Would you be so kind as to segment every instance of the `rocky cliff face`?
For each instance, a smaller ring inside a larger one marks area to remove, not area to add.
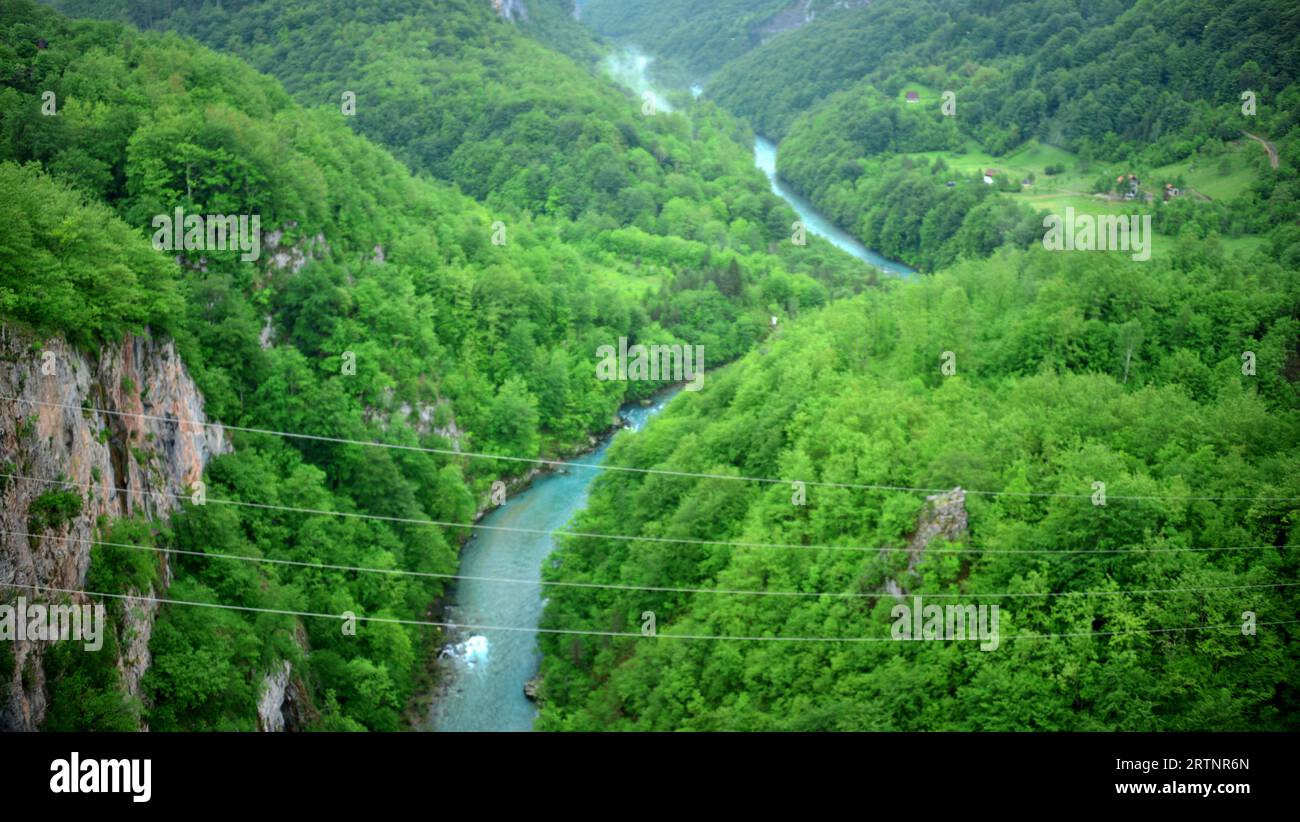
[[[816,15],[815,5],[824,8],[848,8],[868,5],[871,0],[834,0],[817,4],[812,0],[796,0],[791,5],[780,11],[755,31],[764,42],[777,34],[803,27],[814,20]]]
[[[38,340],[0,323],[0,474],[17,475],[0,478],[0,601],[45,598],[28,587],[82,590],[86,579],[97,518],[141,516],[157,522],[179,506],[176,496],[188,496],[212,456],[231,450],[222,428],[205,424],[202,397],[171,343],[134,335],[93,355],[73,350],[60,339]],[[44,642],[12,642],[12,669],[0,683],[0,730],[34,730],[43,721],[46,705],[42,662]],[[148,645],[157,605],[143,601],[126,602],[126,626],[117,661],[129,694],[138,697],[141,680],[150,663]],[[81,501],[79,512],[64,521],[31,516],[32,504],[52,491],[73,491]],[[134,592],[146,597],[159,594],[153,590]],[[165,555],[159,555],[166,579]]]
[[[500,18],[510,21],[520,20],[524,21],[528,21],[528,12],[523,0],[491,0],[492,7]]]
[[[309,697],[308,691],[300,676],[295,671],[288,660],[279,662],[279,667],[264,676],[258,702],[258,730],[264,732],[301,731],[319,716]],[[300,643],[305,644],[305,638],[299,638]]]
[[[908,541],[906,575],[913,578],[926,549],[937,539],[955,543],[961,540],[968,534],[968,516],[964,505],[965,492],[959,487],[949,492],[927,497],[925,505],[918,517],[918,525]],[[907,592],[897,579],[887,579],[884,586],[886,592],[896,597],[901,597]]]

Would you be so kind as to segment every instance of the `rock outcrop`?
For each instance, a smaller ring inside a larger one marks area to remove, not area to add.
[[[268,274],[275,272],[297,274],[310,260],[328,258],[330,251],[329,245],[323,233],[319,233],[313,237],[301,238],[294,242],[286,242],[287,232],[297,228],[297,222],[291,221],[286,224],[286,229],[278,229],[264,233],[261,238],[263,258],[267,261]]]
[[[395,390],[389,388],[384,390],[377,408],[368,406],[363,410],[363,419],[379,426],[386,433],[394,423],[401,422],[408,426],[418,435],[424,437],[432,434],[447,440],[453,451],[460,452],[465,431],[458,426],[450,401],[434,392],[434,403],[417,400],[413,403],[406,401],[398,402]]]
[[[258,703],[258,729],[265,732],[279,732],[284,730],[285,720],[282,708],[286,701],[290,680],[291,664],[287,660],[281,662],[281,667],[264,677]]]
[[[968,518],[965,506],[965,492],[958,487],[947,493],[928,496],[924,507],[918,517],[918,526],[909,539],[906,547],[907,559],[906,574],[914,574],[926,550],[936,539],[954,543],[961,540],[968,534]],[[901,597],[907,592],[897,579],[886,579],[884,587],[886,592],[896,597]]]
[[[764,42],[777,34],[803,27],[815,19],[816,13],[813,0],[795,0],[791,5],[777,12],[755,31]],[[867,5],[871,0],[833,0],[833,2],[818,4],[824,8],[849,8]]]
[[[528,21],[528,12],[523,0],[491,0],[492,7],[499,17],[502,19],[513,22],[517,20]]]
[[[45,589],[83,590],[98,518],[142,517],[158,522],[179,506],[178,497],[188,496],[212,456],[231,450],[222,427],[206,424],[202,397],[170,342],[132,335],[93,354],[74,350],[59,338],[41,341],[0,323],[0,473],[10,476],[0,477],[0,601],[43,598]],[[0,730],[33,730],[40,726],[46,710],[42,642],[21,641],[11,644],[12,664],[0,684]],[[138,697],[140,682],[150,663],[148,645],[157,604],[143,600],[125,601],[118,665],[128,694]],[[31,515],[32,504],[51,492],[72,491],[81,501],[76,514],[55,522]],[[159,555],[163,581],[170,578],[164,555]],[[132,592],[148,598],[157,591]]]

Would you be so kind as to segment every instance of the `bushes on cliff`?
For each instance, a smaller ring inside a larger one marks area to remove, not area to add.
[[[496,21],[485,3],[455,3],[427,17],[422,3],[333,4],[331,12],[280,24],[281,4],[246,5],[218,39],[286,78],[312,109],[297,104],[277,81],[174,34],[145,34],[114,24],[73,21],[24,0],[0,7],[0,207],[0,316],[93,345],[147,325],[170,332],[203,394],[208,417],[237,425],[435,449],[502,450],[524,458],[585,445],[587,432],[605,430],[620,401],[649,387],[593,379],[597,346],[661,333],[707,347],[710,365],[740,354],[767,331],[766,285],[777,281],[816,302],[821,280],[852,291],[866,282],[865,270],[786,243],[769,253],[793,218],[732,136],[737,124],[724,116],[641,119],[636,103],[572,62]],[[279,659],[299,661],[329,726],[391,727],[414,687],[414,669],[430,638],[416,629],[366,626],[347,639],[329,619],[302,620],[306,646],[332,655],[304,660],[289,620],[164,605],[151,644],[155,662],[144,682],[147,721],[154,728],[250,728],[259,676]],[[516,466],[425,452],[235,434],[237,454],[216,459],[208,469],[211,498],[422,521],[467,522],[493,479]],[[120,539],[202,552],[448,573],[461,530],[212,504],[175,516],[171,534]],[[174,558],[174,596],[235,605],[420,619],[443,590],[439,579],[368,575],[189,556]],[[186,215],[260,214],[263,257],[250,264],[230,252],[152,250],[153,219],[180,206]],[[313,54],[330,53],[357,69],[363,125],[320,103],[341,91],[298,51],[275,56],[249,42],[262,19]],[[97,551],[91,572],[108,587],[141,584],[149,575],[143,559],[124,549]],[[489,201],[490,210],[448,184],[415,175],[348,126],[384,140],[422,170],[442,173]],[[394,72],[425,78],[441,104],[416,106],[386,83]],[[593,238],[625,224],[639,226],[626,255]],[[415,10],[409,30],[373,23]],[[45,90],[56,94],[57,115],[40,113]],[[493,242],[496,220],[506,223],[504,244]],[[660,242],[680,230],[691,242]]]
[[[50,490],[41,494],[30,503],[28,510],[28,531],[38,536],[47,530],[57,530],[80,514],[83,503],[81,496],[74,490]]]
[[[118,667],[119,638],[115,626],[107,622],[103,627],[103,645],[95,651],[88,651],[76,640],[47,643],[42,662],[49,696],[44,723],[40,729],[47,731],[104,731],[133,732],[139,730],[142,707],[139,701],[126,696]]]

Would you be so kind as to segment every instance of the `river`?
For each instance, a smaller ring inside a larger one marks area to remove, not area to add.
[[[454,631],[441,666],[444,678],[430,712],[427,729],[437,731],[530,731],[538,709],[523,693],[525,683],[538,672],[540,653],[533,630],[507,631]],[[551,535],[480,529],[461,551],[459,575],[469,577],[522,580],[526,583],[459,579],[450,592],[449,620],[460,624],[536,628],[544,605],[540,575],[543,562],[556,546]],[[570,467],[565,472],[544,475],[481,520],[480,525],[548,531],[565,528],[572,516],[585,505],[588,489],[599,469]],[[652,406],[627,405],[621,411],[629,426],[614,436],[632,436],[675,395],[676,389],[656,397]],[[574,461],[598,466],[604,459],[612,437],[594,451]]]
[[[793,207],[809,233],[822,237],[840,249],[891,275],[906,278],[915,274],[915,270],[902,263],[891,260],[866,247],[862,243],[817,211],[807,199],[795,192],[782,182],[776,173],[777,146],[765,137],[757,136],[754,148],[755,163],[769,178],[773,192],[783,198]]]
[[[916,274],[915,270],[904,264],[890,259],[864,246],[861,242],[816,210],[812,203],[785,184],[777,175],[777,145],[765,137],[756,136],[754,147],[755,164],[769,179],[772,191],[790,204],[809,233],[823,238],[841,250],[892,276],[908,278]],[[654,59],[633,45],[608,55],[604,64],[606,72],[618,83],[640,95],[650,92],[654,94],[660,110],[670,111],[663,94],[655,90],[649,76],[649,68]],[[689,91],[694,99],[699,99],[705,90],[701,82],[690,85]]]
[[[538,709],[524,694],[524,684],[536,675],[541,660],[535,631],[545,603],[540,578],[541,565],[556,545],[550,535],[480,529],[461,551],[460,576],[480,578],[459,580],[450,592],[449,620],[462,624],[513,627],[525,630],[456,631],[442,661],[443,681],[429,714],[428,729],[438,731],[530,731]],[[565,472],[545,475],[480,521],[482,525],[543,531],[561,530],[586,503],[588,487],[599,469],[570,467]],[[773,190],[793,207],[809,233],[820,236],[847,253],[892,275],[907,278],[916,272],[869,249],[818,212],[806,199],[788,188],[776,175],[776,145],[760,136],[754,146],[755,165],[768,176]],[[639,95],[654,93],[659,111],[671,111],[662,95],[652,88],[646,72],[652,59],[634,48],[608,57],[605,71]],[[672,397],[665,393],[651,407],[627,406],[622,411],[631,431],[639,430]],[[609,446],[608,440],[595,451],[576,461],[599,466]],[[698,97],[703,88],[692,86],[692,95]]]

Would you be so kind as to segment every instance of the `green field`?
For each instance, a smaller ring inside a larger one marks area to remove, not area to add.
[[[650,296],[659,290],[662,280],[662,276],[657,266],[648,265],[642,270],[646,273],[639,275],[624,274],[611,269],[601,270],[594,282],[600,286],[610,287],[620,294],[635,299],[640,299]]]
[[[906,103],[906,96],[908,92],[916,92],[920,100],[912,105],[927,105],[931,104],[938,105],[941,101],[941,92],[931,87],[917,83],[908,83],[899,90],[897,97],[898,100]]]
[[[1244,138],[1240,141],[1229,144],[1228,152],[1217,156],[1197,154],[1183,161],[1156,169],[1151,173],[1162,179],[1171,179],[1181,176],[1186,186],[1213,199],[1232,199],[1246,192],[1258,174],[1260,168],[1267,168],[1266,154],[1261,146],[1254,141]]]
[[[1095,180],[1102,176],[1113,178],[1129,170],[1095,162],[1086,173],[1079,172],[1077,156],[1061,148],[1032,141],[1004,157],[995,157],[981,150],[974,141],[969,141],[964,152],[933,151],[911,155],[931,160],[940,156],[957,176],[969,176],[993,167],[1019,181],[1033,175],[1034,183],[1020,192],[1007,194],[1039,211],[1061,215],[1069,207],[1080,213],[1123,213],[1139,203],[1109,198],[1089,193]],[[1190,189],[1213,199],[1232,199],[1246,192],[1267,158],[1258,143],[1244,139],[1229,146],[1229,152],[1213,156],[1195,155],[1180,162],[1150,170],[1136,169],[1146,191],[1158,197],[1165,181],[1177,181],[1186,191]],[[1256,235],[1232,238],[1218,238],[1226,257],[1248,258],[1264,246],[1264,238]],[[1152,247],[1152,258],[1170,254],[1175,244],[1169,237],[1160,237]],[[1064,165],[1065,172],[1049,177],[1043,172],[1048,165]]]
[[[1103,177],[1110,179],[1134,171],[1142,180],[1142,190],[1154,197],[1160,196],[1165,182],[1177,182],[1188,196],[1203,195],[1211,199],[1233,199],[1246,192],[1266,161],[1264,151],[1255,142],[1244,139],[1231,145],[1226,153],[1210,156],[1198,154],[1179,162],[1153,169],[1129,168],[1094,162],[1086,171],[1080,171],[1078,156],[1061,148],[1031,140],[1010,154],[996,157],[980,149],[977,143],[969,140],[963,152],[939,151],[919,152],[911,155],[931,162],[940,156],[956,176],[969,176],[993,168],[1017,181],[1032,178],[1033,183],[1012,196],[1036,208],[1058,212],[1070,207],[1080,210],[1121,210],[1132,203],[1126,201],[1109,199],[1091,193],[1095,180]],[[1050,165],[1064,165],[1065,171],[1049,177],[1044,171]],[[920,89],[909,85],[908,90]]]
[[[992,167],[1018,180],[1033,174],[1036,179],[1036,186],[1052,185],[1060,188],[1062,182],[1068,183],[1067,188],[1078,188],[1086,177],[1090,182],[1092,175],[1082,175],[1077,180],[1072,177],[1077,161],[1074,155],[1062,149],[1031,140],[1013,152],[1002,157],[996,157],[983,151],[974,140],[969,140],[963,152],[940,151],[918,152],[910,156],[932,159],[939,157],[958,174],[971,175]],[[1045,167],[1054,164],[1064,164],[1067,170],[1064,174],[1049,178],[1045,173]]]

